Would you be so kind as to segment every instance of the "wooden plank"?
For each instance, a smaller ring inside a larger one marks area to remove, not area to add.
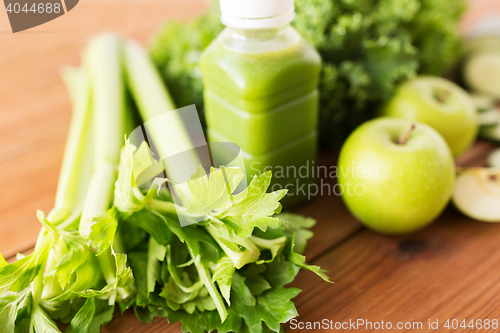
[[[337,180],[329,177],[326,178],[322,177],[318,181],[318,187],[324,186],[323,194],[313,197],[302,205],[294,209],[292,212],[313,218],[317,221],[316,225],[311,229],[316,236],[309,243],[305,253],[308,260],[312,260],[329,249],[342,241],[361,228],[361,226],[348,212],[340,197],[335,195],[332,189]],[[332,152],[322,152],[319,157],[317,165],[329,168],[337,165],[337,154]]]
[[[500,251],[498,244],[500,237],[500,225],[477,222],[461,214],[450,205],[435,223],[414,234],[402,236],[382,236],[366,229],[354,234],[338,246],[323,254],[312,262],[328,270],[334,284],[326,287],[320,279],[313,283],[311,273],[301,272],[292,285],[304,290],[295,300],[300,316],[298,320],[305,323],[324,320],[343,323],[360,319],[371,322],[390,321],[395,325],[399,322],[423,322],[423,331],[428,331],[428,319],[434,322],[438,320],[441,326],[437,331],[448,332],[443,326],[447,320],[479,319],[499,319],[500,299],[499,273]],[[459,159],[458,164],[462,167],[484,166],[486,158],[495,145],[485,141],[479,141],[472,149]],[[301,332],[307,330],[293,329],[287,325],[289,332]],[[373,331],[365,326],[360,331],[369,332]],[[487,332],[493,330],[477,330]]]
[[[12,162],[2,165],[0,181],[0,186],[3,190],[0,196],[0,251],[5,257],[9,257],[20,251],[34,245],[39,230],[41,225],[36,218],[36,210],[40,209],[47,212],[53,207],[60,166],[60,160],[64,143],[60,142],[58,146],[25,156]]]
[[[327,286],[317,280],[313,282],[311,274],[301,272],[293,285],[304,290],[296,299],[300,315],[299,320],[304,322],[321,320],[326,318],[335,322],[363,319],[371,321],[413,322],[417,321],[427,323],[428,319],[437,320],[443,325],[447,319],[469,320],[474,319],[498,319],[500,304],[500,249],[497,242],[500,237],[500,225],[476,222],[469,219],[450,208],[436,223],[415,234],[399,237],[382,236],[366,230],[356,235],[340,246],[320,257],[315,263],[329,270],[335,285]],[[361,330],[368,333],[372,330]]]
[[[457,165],[462,168],[473,167],[482,167],[486,166],[487,157],[490,153],[493,150],[499,146],[492,142],[479,139],[475,144],[474,147],[465,152],[462,156],[459,157],[457,161]]]
[[[34,250],[34,247],[30,247],[30,248],[17,252],[19,253],[26,256],[31,254]],[[7,259],[5,260],[10,264],[16,261],[17,260],[17,256],[14,256]]]

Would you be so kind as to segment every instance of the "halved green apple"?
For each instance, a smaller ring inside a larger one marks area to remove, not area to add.
[[[500,140],[500,124],[495,124],[491,125],[484,125],[480,127],[479,135],[483,138],[499,142]]]
[[[477,94],[471,94],[471,98],[474,104],[479,111],[479,112],[492,109],[497,105],[497,101],[494,97],[486,95],[475,93]]]
[[[478,113],[478,122],[480,126],[487,126],[498,125],[500,122],[500,110],[495,108],[493,108],[486,110],[482,110],[482,111]]]
[[[496,141],[500,141],[500,104],[496,98],[487,95],[477,94],[473,94],[471,96],[474,104],[478,110],[478,123],[480,126],[480,130],[479,135],[483,138]]]
[[[500,51],[484,51],[473,53],[467,60],[464,66],[464,77],[467,85],[475,91],[484,94],[490,95],[496,98],[500,98]]]
[[[488,160],[487,162],[490,167],[495,167],[500,168],[500,149],[497,149],[491,153],[488,158]]]
[[[454,205],[463,213],[468,216],[477,220],[485,222],[500,222],[500,168],[472,168],[461,172],[458,176],[454,190],[453,201]]]

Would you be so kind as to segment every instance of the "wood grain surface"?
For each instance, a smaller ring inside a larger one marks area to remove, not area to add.
[[[472,221],[449,207],[437,222],[417,233],[402,237],[381,236],[361,227],[346,209],[339,197],[321,196],[298,208],[295,212],[316,218],[318,223],[313,230],[315,234],[306,253],[309,261],[327,269],[335,284],[329,285],[307,272],[301,272],[293,285],[304,290],[295,300],[300,315],[297,319],[301,322],[328,320],[339,322],[362,319],[372,322],[423,322],[422,329],[395,330],[400,331],[429,332],[428,321],[439,320],[440,328],[447,319],[500,319],[500,226]],[[35,215],[37,209],[50,210],[53,204],[60,166],[71,113],[68,96],[57,73],[64,64],[78,64],[80,51],[92,36],[100,32],[115,31],[146,43],[151,33],[158,29],[166,18],[186,20],[203,11],[207,4],[201,0],[179,1],[167,0],[84,0],[68,14],[44,25],[15,35],[10,32],[5,12],[0,11],[0,252],[11,261],[17,252],[30,252],[40,228]],[[158,318],[153,325],[139,323],[130,311],[123,316],[119,314],[103,331],[108,333],[165,332],[180,332],[179,324],[172,325]],[[458,161],[460,166],[481,166],[493,144],[480,142]],[[490,6],[485,5],[486,0],[475,1],[464,21],[467,26],[477,20],[478,12],[497,5],[497,0]],[[322,153],[320,160],[324,165],[334,165],[335,154]],[[500,330],[481,329],[473,331],[495,332]],[[368,332],[373,330],[362,328],[353,331]],[[441,328],[439,332],[453,331]],[[289,328],[290,332],[302,331]]]

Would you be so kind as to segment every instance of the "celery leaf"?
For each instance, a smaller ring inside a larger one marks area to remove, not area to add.
[[[302,255],[293,251],[295,240],[294,242],[295,235],[292,241],[292,242],[290,251],[288,255],[288,259],[297,266],[301,268],[302,269],[308,270],[314,273],[320,277],[325,281],[331,283],[333,283],[325,273],[325,270],[321,269],[321,267],[314,265],[310,265],[306,263],[306,258]]]
[[[167,248],[157,243],[155,239],[151,237],[149,242],[147,262],[147,292],[150,293],[154,291],[156,283],[160,277],[160,262],[165,261],[166,256]]]
[[[91,332],[91,328],[93,323],[93,319],[95,314],[95,299],[92,297],[87,299],[85,303],[71,321],[71,327],[74,333],[87,333]]]
[[[58,277],[58,281],[63,290],[69,282],[73,273],[82,265],[84,264],[87,259],[87,254],[83,246],[79,244],[77,244],[60,259],[57,264],[54,270],[51,274]]]
[[[61,333],[54,321],[53,321],[39,305],[34,302],[33,305],[32,321],[34,330],[35,332],[52,333]]]
[[[94,223],[91,227],[91,232],[89,236],[93,246],[97,249],[98,252],[97,255],[101,255],[105,251],[112,246],[116,232],[118,224],[116,217],[116,212],[114,209],[110,209],[106,215],[102,215],[94,218],[93,221]]]
[[[288,190],[280,190],[269,193],[266,193],[271,181],[272,175],[271,171],[268,171],[258,176],[255,176],[247,188],[242,192],[234,196],[235,204],[221,215],[221,217],[234,216],[271,216],[278,210],[280,210],[281,205],[279,202],[286,194]]]
[[[37,249],[31,254],[11,264],[0,268],[0,294],[1,294],[8,289],[15,292],[25,289],[30,284],[43,268],[47,259],[49,247],[52,243],[50,239],[46,239],[38,249]]]
[[[228,167],[222,167],[216,170],[213,167],[208,177],[204,169],[200,166],[195,173],[191,176],[191,180],[187,182],[188,187],[192,195],[192,198],[186,210],[187,213],[197,216],[203,216],[220,209],[226,209],[232,205],[232,194],[245,175],[242,170],[238,168]]]
[[[295,214],[287,213],[283,213],[279,215],[280,219],[285,220],[288,227],[284,232],[290,235],[295,235],[295,240],[294,251],[298,253],[302,253],[305,249],[307,243],[309,239],[313,237],[314,233],[307,229],[314,227],[313,226],[317,223],[314,219]]]
[[[211,279],[216,282],[222,294],[228,305],[230,305],[230,293],[233,276],[235,272],[235,267],[229,257],[224,256],[219,259],[214,269],[214,273]]]
[[[244,320],[244,325],[250,333],[263,333],[263,323],[273,332],[280,332],[280,323],[285,323],[298,315],[292,300],[301,290],[294,288],[287,289],[280,287],[266,291],[260,296],[254,297],[245,282],[245,278],[236,273],[233,279],[233,288],[231,296],[232,305],[229,309],[229,317],[239,316]]]
[[[137,186],[134,173],[134,167],[137,163],[134,163],[134,155],[137,151],[137,148],[131,144],[129,140],[126,140],[125,145],[122,149],[121,152],[119,168],[118,179],[115,184],[114,197],[114,206],[117,207],[120,212],[131,213],[139,211],[145,206],[145,199],[141,194],[141,198],[137,196],[138,192],[134,190]]]
[[[115,259],[115,273],[116,275],[113,283],[109,283],[100,290],[89,289],[75,292],[80,296],[85,298],[98,297],[102,297],[109,296],[113,293],[120,288],[126,288],[134,282],[134,278],[132,270],[127,264],[127,255],[119,253],[117,254],[113,252]],[[110,304],[114,303],[111,298]]]
[[[15,327],[15,323],[17,315],[17,303],[13,302],[12,302],[8,304],[0,311],[0,332],[5,333],[14,333]]]

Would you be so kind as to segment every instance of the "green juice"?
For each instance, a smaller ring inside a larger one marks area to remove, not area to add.
[[[239,145],[244,158],[247,176],[249,181],[255,176],[270,169],[275,175],[271,189],[289,188],[289,195],[286,200],[290,206],[307,198],[304,188],[316,179],[295,177],[301,166],[310,166],[316,158],[317,147],[318,93],[317,88],[321,63],[319,54],[290,25],[278,28],[257,30],[246,30],[226,29],[204,52],[200,65],[203,77],[205,108],[208,130],[208,138],[210,142],[229,142]],[[297,189],[302,186],[302,190],[298,193]]]

